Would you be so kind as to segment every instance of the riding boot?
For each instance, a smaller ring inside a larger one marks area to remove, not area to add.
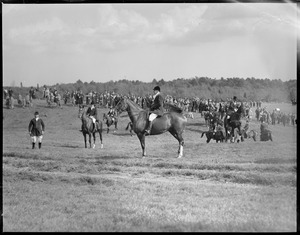
[[[145,130],[145,134],[147,135],[150,135],[151,130],[152,126],[152,121],[148,121],[148,125]]]
[[[41,144],[42,144],[40,141],[39,146],[39,150],[41,148]]]
[[[32,143],[32,149],[36,148],[35,147],[35,143]]]

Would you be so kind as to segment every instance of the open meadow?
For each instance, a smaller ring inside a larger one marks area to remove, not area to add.
[[[110,133],[106,134],[106,124],[103,133],[103,150],[100,146],[98,134],[95,149],[84,148],[83,134],[79,131],[82,121],[77,117],[78,107],[64,105],[60,108],[46,106],[46,100],[35,100],[32,108],[16,107],[12,110],[3,108],[3,232],[94,232],[115,231],[126,232],[130,231],[171,232],[179,231],[192,232],[297,232],[296,210],[297,172],[297,126],[269,125],[274,141],[263,142],[246,139],[241,143],[206,143],[206,137],[201,138],[201,133],[208,129],[199,113],[194,113],[194,119],[189,119],[183,136],[185,144],[182,158],[177,160],[178,141],[169,133],[146,137],[146,145],[147,157],[141,158],[142,152],[138,138],[125,130],[129,120],[127,113],[122,113],[119,118],[118,129],[114,134],[114,127],[110,127]],[[42,149],[32,149],[28,129],[29,122],[33,117],[34,111],[38,111],[46,126]],[[296,106],[281,103],[269,107],[270,111],[279,105],[283,112],[296,112]],[[260,123],[252,118],[249,130],[254,129],[259,132]],[[103,108],[99,108],[101,116],[109,110]],[[264,103],[262,107],[270,105]]]

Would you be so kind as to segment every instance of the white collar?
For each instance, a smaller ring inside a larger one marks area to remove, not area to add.
[[[161,93],[158,91],[153,97],[154,100],[156,97],[157,96]]]

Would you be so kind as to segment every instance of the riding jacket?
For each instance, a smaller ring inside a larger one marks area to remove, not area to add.
[[[150,108],[150,112],[153,113],[157,114],[158,116],[162,116],[164,112],[163,104],[164,100],[164,99],[160,93],[158,93],[155,97],[154,101],[153,102],[153,103]]]
[[[92,109],[90,106],[87,110],[86,114],[89,116],[93,116],[96,120],[98,120],[97,111],[96,107]]]
[[[39,118],[40,119],[33,118],[30,122],[28,127],[28,131],[31,133],[31,136],[40,136],[42,135],[42,131],[45,131],[45,126],[43,120]]]

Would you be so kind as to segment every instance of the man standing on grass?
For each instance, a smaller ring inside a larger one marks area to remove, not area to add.
[[[28,128],[29,133],[31,137],[32,143],[32,149],[36,148],[35,147],[36,140],[38,139],[39,148],[41,148],[43,135],[45,130],[45,126],[43,120],[39,118],[39,114],[40,113],[36,112],[34,114],[35,117],[30,121]]]

